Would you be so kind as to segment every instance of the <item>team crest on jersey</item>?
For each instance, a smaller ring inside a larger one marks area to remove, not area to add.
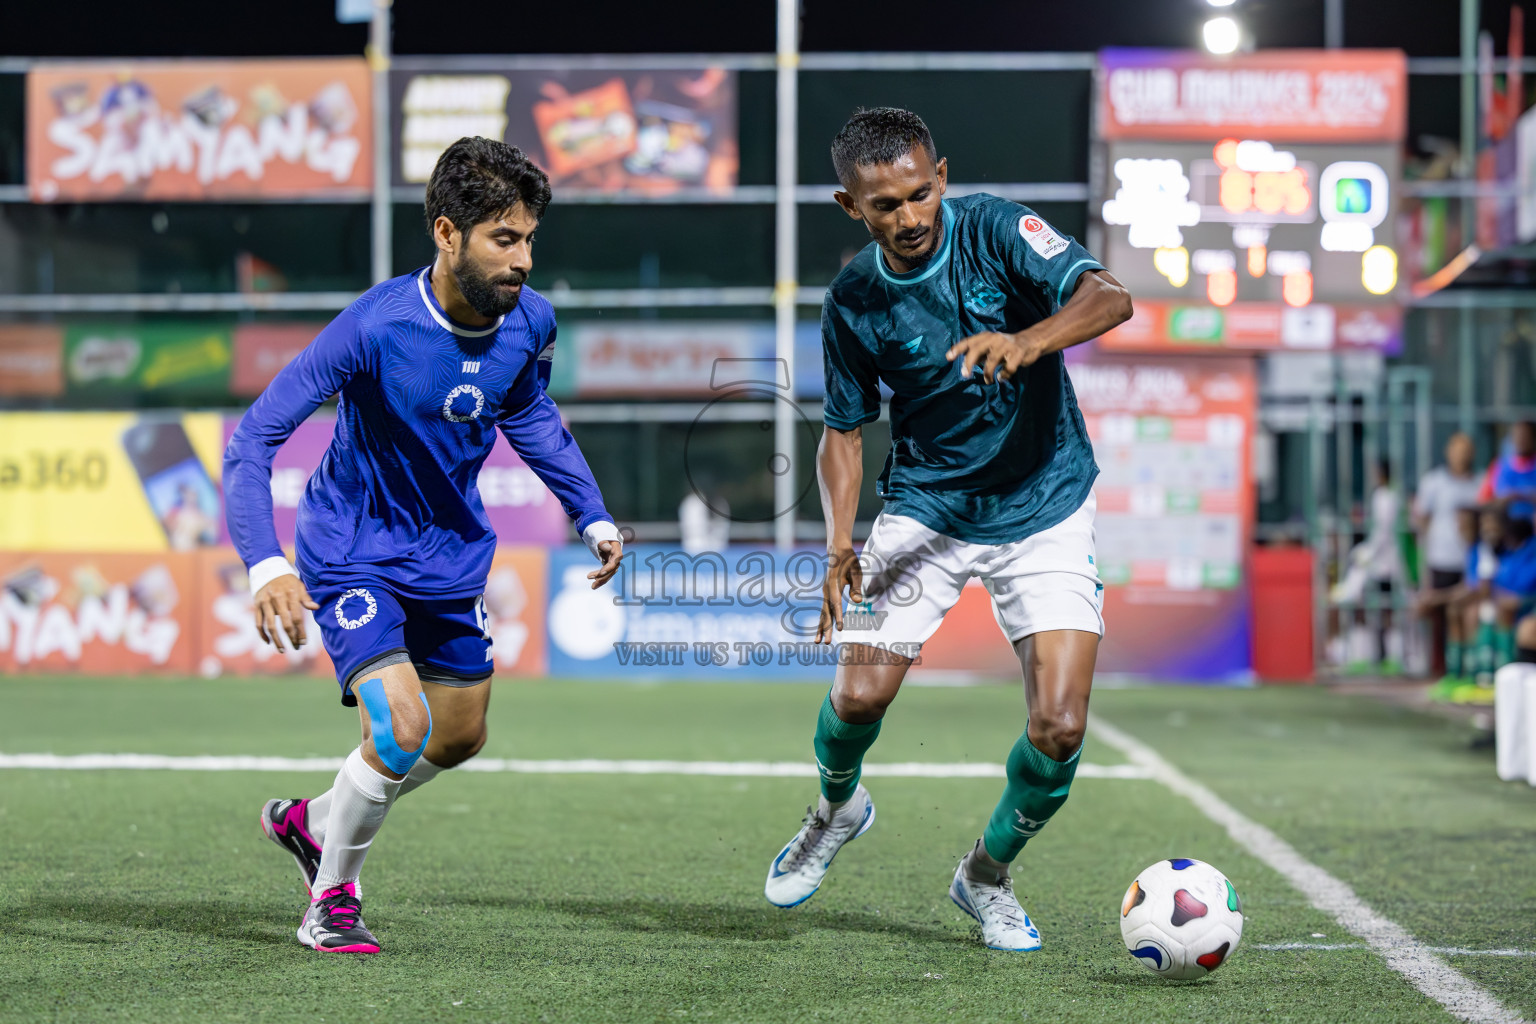
[[[453,388],[445,398],[442,409],[443,416],[450,421],[461,423],[472,421],[480,416],[484,409],[485,401],[484,395],[475,385],[462,384]]]
[[[338,598],[335,605],[335,615],[339,625],[344,629],[350,630],[359,628],[369,622],[376,616],[378,608],[377,601],[367,589],[356,588],[347,591]],[[362,615],[356,618],[348,618],[344,607],[350,598],[360,598],[365,605]]]
[[[981,315],[993,312],[1001,306],[1005,299],[1004,293],[989,284],[982,283],[973,288],[964,301],[965,307],[974,314]]]

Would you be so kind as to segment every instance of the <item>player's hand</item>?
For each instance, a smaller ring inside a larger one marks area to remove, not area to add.
[[[847,588],[851,603],[862,603],[862,569],[857,555],[850,547],[828,555],[828,567],[823,586],[823,600],[815,642],[831,644],[834,625],[837,630],[844,628],[842,591]]]
[[[298,576],[286,574],[267,583],[255,596],[253,610],[257,631],[263,641],[271,644],[279,651],[284,651],[283,636],[287,637],[294,651],[306,643],[305,619],[304,610],[316,611],[320,606],[310,597]]]
[[[618,540],[601,541],[598,546],[603,558],[603,563],[598,569],[587,574],[587,578],[593,580],[592,589],[597,589],[607,584],[620,567],[623,553],[623,542]]]
[[[987,384],[1009,379],[1020,370],[1034,363],[1042,353],[1042,348],[1029,339],[1027,332],[1012,334],[987,332],[963,339],[949,349],[946,356],[949,361],[961,360],[961,378],[968,379],[973,375],[973,368],[981,369]]]

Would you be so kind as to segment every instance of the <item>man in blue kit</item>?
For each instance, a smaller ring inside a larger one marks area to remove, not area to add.
[[[949,896],[980,925],[983,943],[997,950],[1039,949],[1041,937],[1013,893],[1009,865],[1066,800],[1077,765],[1102,623],[1102,589],[1095,566],[1093,486],[1098,470],[1060,353],[1130,318],[1131,297],[1091,254],[1026,207],[986,194],[944,199],[948,172],[923,121],[910,111],[878,107],[854,114],[832,142],[838,201],[874,238],[833,280],[822,310],[826,392],[818,464],[829,554],[818,639],[841,643],[834,684],[820,709],[813,743],[822,789],[797,833],[770,863],[764,894],[774,906],[792,907],[814,895],[838,850],[874,824],[874,805],[860,781],[861,763],[917,654],[974,575],[988,588],[998,620],[1021,662],[1029,722],[1006,761],[1007,782],[983,834],[955,870]],[[858,557],[851,536],[862,476],[862,425],[880,417],[880,382],[891,387],[891,450],[876,490],[886,503]],[[843,616],[843,590],[861,614]]]
[[[348,706],[361,705],[362,743],[347,758],[331,789],[317,798],[269,800],[260,819],[267,835],[295,857],[312,898],[297,937],[315,950],[371,954],[380,947],[363,923],[357,881],[364,858],[393,801],[480,751],[493,661],[482,596],[496,542],[477,490],[476,479],[499,431],[557,497],[601,567],[588,574],[596,589],[618,570],[623,546],[589,468],[546,392],[557,325],[551,304],[526,285],[534,232],[551,198],[547,176],[514,147],[482,138],[464,138],[442,153],[426,190],[426,216],[438,254],[431,266],[375,286],[342,312],[278,375],[240,421],[226,451],[224,474],[230,534],[249,572],[258,632],[277,647],[305,643],[305,609],[314,611]],[[296,569],[284,556],[274,531],[270,487],[272,457],[299,424],[332,395],[339,395],[335,435],[297,510]]]

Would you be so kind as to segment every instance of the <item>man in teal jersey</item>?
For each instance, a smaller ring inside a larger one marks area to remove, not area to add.
[[[1102,588],[1094,565],[1093,486],[1098,470],[1060,353],[1130,318],[1131,297],[1085,249],[1018,204],[985,194],[945,200],[947,171],[922,120],[908,110],[878,108],[855,113],[832,143],[839,202],[874,238],[835,278],[823,306],[826,394],[818,466],[830,553],[817,641],[840,643],[836,680],[820,711],[814,742],[822,795],[770,867],[764,893],[775,906],[792,907],[814,894],[839,848],[871,827],[876,811],[860,779],[861,763],[912,662],[973,575],[992,595],[996,616],[1020,658],[1029,713],[1027,727],[1007,758],[1007,782],[985,831],[956,869],[949,896],[979,923],[986,946],[1013,951],[1040,948],[1039,933],[1013,894],[1009,865],[1065,801],[1077,765],[1102,622]],[[891,448],[877,489],[885,504],[861,553],[855,555],[851,534],[862,475],[862,426],[880,416],[879,382],[891,387]]]

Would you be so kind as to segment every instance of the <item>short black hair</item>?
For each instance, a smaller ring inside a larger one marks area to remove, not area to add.
[[[464,137],[450,145],[437,160],[426,189],[425,212],[429,236],[437,216],[446,216],[461,233],[467,235],[475,225],[491,219],[521,202],[534,217],[541,220],[552,196],[548,176],[519,149],[504,142],[482,137]]]
[[[839,182],[846,187],[851,183],[857,167],[892,163],[921,146],[933,163],[937,164],[936,150],[929,129],[918,115],[902,108],[877,107],[857,110],[837,133],[831,147],[832,160]]]

